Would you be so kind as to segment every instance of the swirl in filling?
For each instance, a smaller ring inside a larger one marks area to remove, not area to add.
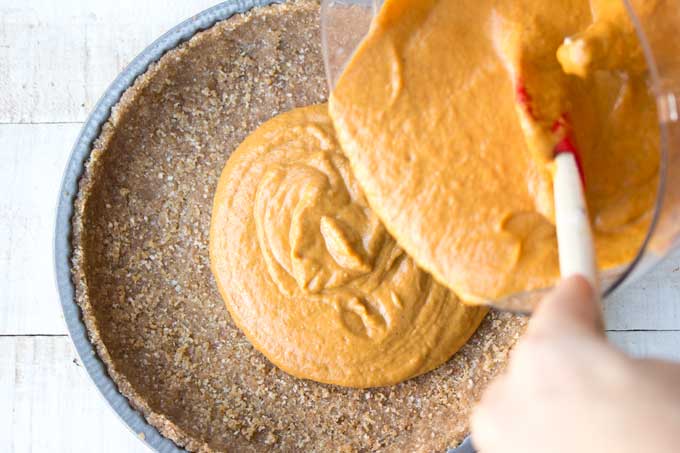
[[[325,104],[294,110],[270,120],[249,136],[230,158],[223,172],[216,194],[211,227],[210,247],[212,268],[221,293],[233,318],[254,346],[279,367],[298,377],[347,386],[366,387],[393,384],[435,368],[454,354],[477,328],[487,310],[463,306],[455,296],[417,266],[387,232],[368,205],[346,159],[339,149]]]

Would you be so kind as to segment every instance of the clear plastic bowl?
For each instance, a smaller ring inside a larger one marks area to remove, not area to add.
[[[680,4],[671,0],[661,0],[642,16],[635,12],[650,9],[650,0],[622,0],[635,26],[647,60],[650,84],[649,89],[657,101],[660,129],[660,152],[659,183],[652,221],[645,239],[641,245],[635,258],[625,265],[601,273],[601,285],[603,298],[609,295],[616,289],[626,285],[647,272],[675,250],[680,249],[680,105],[680,42],[677,38],[677,31],[680,27]],[[368,31],[372,20],[382,4],[382,0],[322,0],[321,12],[322,42],[327,76],[331,89],[356,48]],[[545,289],[515,294],[501,300],[490,301],[490,305],[500,309],[530,313],[550,287]]]

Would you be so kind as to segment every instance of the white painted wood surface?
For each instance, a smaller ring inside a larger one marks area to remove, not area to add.
[[[56,287],[53,277],[52,235],[57,198],[62,172],[65,167],[70,143],[74,142],[80,128],[80,124],[0,124],[0,193],[0,218],[5,220],[0,223],[0,292],[2,299],[0,306],[0,334],[6,335],[29,334],[66,334],[65,326],[61,318],[56,296]]]
[[[83,122],[103,91],[127,63],[152,41],[177,23],[218,2],[214,0],[119,0],[115,1],[93,0],[1,0],[0,5],[0,99],[0,123]]]
[[[149,452],[148,448],[127,429],[88,381],[83,368],[76,364],[69,337],[1,337],[0,342],[0,431],[0,451],[14,453],[49,452],[95,452],[100,453]]]
[[[616,332],[609,332],[608,336],[612,342],[632,355],[638,357],[657,358],[676,361],[680,361],[680,336],[677,331],[618,331]]]
[[[73,363],[74,357],[60,313],[53,277],[51,247],[54,212],[62,170],[82,122],[104,90],[122,68],[151,41],[178,22],[213,4],[216,0],[121,0],[117,2],[77,0],[0,0],[0,452],[17,453],[37,452],[144,452],[149,450],[118,421],[86,377],[84,370]],[[611,340],[635,355],[663,357],[680,360],[680,256],[680,252],[646,277],[616,294],[604,307]]]

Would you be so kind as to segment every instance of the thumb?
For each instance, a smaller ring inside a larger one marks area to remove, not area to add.
[[[538,332],[552,334],[559,332],[578,330],[582,333],[589,332],[598,335],[604,335],[604,326],[599,298],[590,284],[586,279],[580,276],[573,276],[562,281],[541,303],[536,310],[529,324],[528,331],[536,333]]]

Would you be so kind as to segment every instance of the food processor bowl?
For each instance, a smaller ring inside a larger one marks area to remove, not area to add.
[[[680,184],[675,182],[680,180],[680,76],[680,41],[673,39],[680,24],[680,9],[675,2],[668,0],[622,0],[634,25],[646,58],[650,93],[656,101],[659,119],[659,170],[658,186],[649,228],[634,258],[624,265],[600,272],[602,297],[607,297],[618,288],[628,284],[647,272],[680,247]],[[382,0],[322,0],[321,16],[322,42],[327,76],[331,90],[356,48],[368,32],[373,18],[382,6]],[[499,309],[530,314],[551,287],[509,295],[503,299],[488,301],[489,305]]]

